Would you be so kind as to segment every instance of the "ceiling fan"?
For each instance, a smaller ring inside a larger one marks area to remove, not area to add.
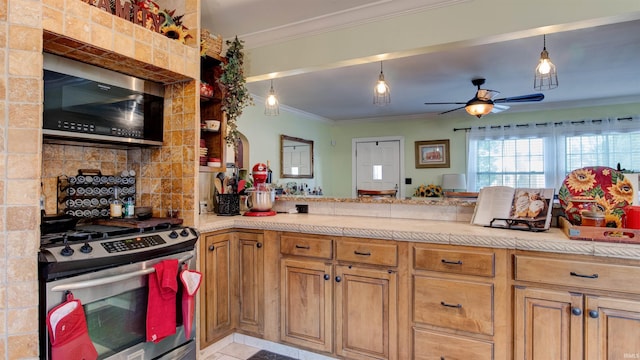
[[[449,110],[445,111],[439,114],[444,114],[464,108],[468,113],[479,118],[491,112],[495,113],[506,110],[510,107],[502,104],[506,103],[535,102],[541,101],[544,99],[544,95],[540,93],[494,99],[492,99],[500,93],[498,91],[480,88],[485,82],[485,78],[476,78],[471,81],[473,85],[477,87],[477,91],[475,96],[467,102],[428,102],[424,104],[429,105],[457,104],[462,106]]]

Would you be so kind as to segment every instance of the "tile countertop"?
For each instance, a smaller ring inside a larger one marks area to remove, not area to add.
[[[444,244],[513,249],[634,259],[640,260],[640,244],[623,244],[603,242],[570,240],[558,227],[542,232],[532,232],[516,230],[498,229],[472,225],[464,222],[349,216],[341,216],[306,214],[280,214],[266,217],[218,216],[214,214],[200,215],[198,230],[202,233],[232,228],[298,232],[302,233],[409,241]]]

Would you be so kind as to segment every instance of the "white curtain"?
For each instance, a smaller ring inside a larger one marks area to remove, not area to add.
[[[468,153],[467,166],[467,176],[469,189],[477,189],[477,178],[478,166],[477,161],[478,141],[485,140],[497,140],[539,138],[544,138],[544,158],[545,186],[559,188],[568,170],[565,162],[566,156],[566,139],[571,136],[620,134],[640,132],[640,116],[630,116],[621,118],[612,118],[536,123],[513,125],[491,125],[469,128],[466,135]]]

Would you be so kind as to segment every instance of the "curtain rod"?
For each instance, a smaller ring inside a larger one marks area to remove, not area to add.
[[[489,129],[497,129],[502,127],[509,128],[513,126],[517,128],[522,127],[529,127],[531,124],[509,124],[507,125],[489,125]],[[585,124],[587,121],[599,123],[606,121],[602,119],[595,119],[591,120],[580,120],[570,121],[571,124]],[[540,126],[547,126],[551,125],[556,126],[562,125],[564,122],[554,122],[536,123],[533,125]],[[453,130],[454,132],[459,131],[468,131],[472,129],[471,127],[467,127],[463,128],[454,128]],[[630,116],[622,118],[617,118],[616,120],[620,121],[624,120],[628,121],[633,120],[633,117]],[[488,127],[483,125],[482,127],[478,127],[478,129],[485,129]]]

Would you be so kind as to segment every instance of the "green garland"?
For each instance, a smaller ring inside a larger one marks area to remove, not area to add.
[[[237,35],[233,41],[227,40],[226,43],[228,47],[225,57],[227,61],[220,64],[222,73],[217,82],[223,89],[224,95],[222,101],[222,110],[226,113],[227,119],[227,134],[225,137],[227,144],[236,148],[239,138],[239,132],[237,128],[237,120],[246,106],[253,105],[253,100],[248,90],[245,85],[246,81],[244,74],[243,67],[244,62],[243,45],[244,41],[238,40]]]

